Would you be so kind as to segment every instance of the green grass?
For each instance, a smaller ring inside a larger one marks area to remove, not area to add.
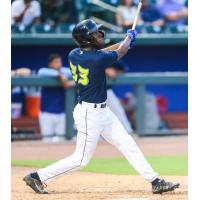
[[[183,176],[187,176],[188,172],[188,160],[187,156],[148,156],[147,159],[154,169],[157,172],[161,175],[172,175]],[[87,172],[102,173],[121,175],[134,175],[138,174],[136,172],[127,161],[125,158],[124,158],[118,157],[120,158],[98,158],[91,160],[91,161],[88,166],[81,170]],[[12,162],[12,166],[30,167],[34,167],[39,168],[45,167],[54,162],[56,162],[52,160],[13,160]]]

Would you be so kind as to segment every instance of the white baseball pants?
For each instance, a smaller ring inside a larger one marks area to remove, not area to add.
[[[129,121],[125,112],[119,100],[115,94],[112,89],[108,89],[107,92],[107,100],[106,102],[108,106],[111,110],[116,116],[122,124],[127,132],[130,134],[132,134],[134,132]]]
[[[41,133],[43,140],[47,142],[52,140],[53,135],[54,136],[57,136],[64,139],[65,137],[65,126],[66,122],[65,117],[65,113],[56,114],[52,113],[44,112],[40,112],[39,116],[39,120]]]
[[[84,166],[88,164],[96,148],[97,143],[99,139],[100,135],[106,140],[110,143],[117,147],[121,152],[127,159],[131,165],[135,168],[140,175],[150,182],[151,182],[158,177],[144,157],[142,153],[137,146],[134,140],[125,130],[121,123],[118,119],[108,107],[100,108],[100,104],[97,104],[97,108],[94,108],[94,104],[82,102],[82,104],[78,104],[75,108],[73,113],[76,127],[78,131],[76,148],[74,153],[70,156],[63,159],[45,168],[41,169],[37,171],[40,178],[43,183],[47,182],[65,173],[77,170]]]

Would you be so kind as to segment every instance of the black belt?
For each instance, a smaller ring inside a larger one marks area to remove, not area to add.
[[[105,108],[106,107],[106,103],[102,103],[104,104],[100,104],[100,108]],[[96,103],[93,104],[95,109],[96,108],[98,107]],[[79,101],[79,104],[82,104],[82,101]]]

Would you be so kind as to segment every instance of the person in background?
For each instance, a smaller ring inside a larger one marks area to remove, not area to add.
[[[144,23],[144,25],[150,25],[160,27],[164,26],[165,22],[163,17],[162,15],[159,11],[154,4],[152,4],[150,0],[143,0],[143,4],[141,12],[141,17]]]
[[[76,22],[75,4],[74,1],[68,0],[44,0],[41,2],[42,14],[42,22],[51,25],[49,26],[54,26],[60,23],[72,23]]]
[[[40,22],[41,10],[40,4],[38,1],[34,0],[14,0],[11,6],[11,11],[12,19],[11,21],[12,25],[21,25],[26,27],[31,25],[35,23],[39,23]]]
[[[133,1],[134,0],[121,0],[121,4],[122,5],[118,6],[116,16],[116,21],[118,26],[122,26],[125,29],[131,28],[133,23],[137,8],[137,6],[134,6]],[[138,22],[137,24],[140,25],[143,23],[141,17],[139,17]]]
[[[161,0],[157,2],[157,7],[160,12],[163,16],[164,17],[167,24],[168,25],[184,25],[188,16],[188,10],[186,6],[185,5],[185,1],[181,0]]]
[[[145,111],[144,120],[144,124],[146,131],[155,131],[161,129],[166,129],[164,122],[161,119],[158,108],[156,97],[153,93],[146,91],[145,94],[145,102],[144,107]],[[129,115],[129,118],[133,121],[135,122],[136,118],[136,117],[137,97],[131,92],[127,92],[125,95],[126,99],[126,102],[123,103],[124,108],[125,108]]]
[[[134,131],[133,130],[125,112],[119,100],[113,91],[111,87],[108,87],[107,90],[107,104],[108,106],[112,111],[118,118],[121,122],[124,127],[129,134],[133,134]],[[109,79],[115,79],[118,74],[123,74],[125,71],[125,66],[123,62],[122,61],[118,61],[111,66],[111,67],[106,69],[106,74]]]
[[[58,1],[52,0],[44,0],[41,2],[42,14],[42,22],[49,24],[49,25],[53,26],[59,23],[67,22],[68,14],[67,10],[67,6],[65,6],[65,4],[64,0],[56,0]]]
[[[47,76],[58,77],[62,83],[63,87],[43,87],[41,93],[41,111],[39,115],[39,119],[42,138],[44,142],[55,142],[64,141],[65,139],[65,121],[66,123],[65,116],[65,110],[64,105],[65,95],[64,97],[65,92],[65,88],[68,88],[74,86],[74,81],[68,80],[71,76],[71,71],[67,68],[61,66],[63,66],[61,56],[58,54],[51,54],[48,58],[48,68],[42,68],[38,71],[39,76]]]

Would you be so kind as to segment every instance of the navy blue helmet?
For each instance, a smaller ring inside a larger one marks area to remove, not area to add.
[[[100,24],[96,24],[93,20],[89,19],[86,19],[76,25],[73,30],[72,33],[73,38],[78,46],[81,47],[86,47],[90,46],[94,44],[94,36],[93,38],[92,33],[97,32],[97,31],[100,32],[102,37],[106,36],[102,30],[98,30],[103,26]]]

